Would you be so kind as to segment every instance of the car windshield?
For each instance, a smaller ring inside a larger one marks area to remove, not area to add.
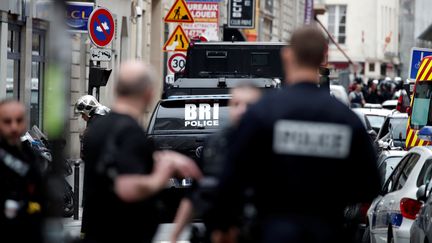
[[[156,115],[154,126],[154,131],[164,131],[168,130],[175,131],[205,129],[219,129],[229,124],[228,113],[228,99],[210,99],[208,100],[181,100],[165,101],[161,103]]]
[[[395,140],[399,140],[401,141],[406,140],[406,128],[408,120],[408,118],[392,118],[394,119],[390,119],[390,123],[389,127],[391,132],[391,137]]]
[[[411,127],[415,129],[419,129],[427,125],[432,125],[432,116],[430,107],[431,107],[432,86],[432,82],[421,81],[416,84],[414,98],[412,113],[411,122]]]
[[[374,130],[378,129],[379,130],[382,126],[384,122],[385,118],[384,116],[372,115],[366,115],[366,116],[368,120],[371,125],[371,126]]]

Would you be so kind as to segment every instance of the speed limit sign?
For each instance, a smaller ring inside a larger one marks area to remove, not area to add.
[[[169,58],[168,62],[168,66],[169,70],[173,73],[176,73],[181,71],[185,68],[186,62],[186,55],[185,55],[182,53],[175,53]]]

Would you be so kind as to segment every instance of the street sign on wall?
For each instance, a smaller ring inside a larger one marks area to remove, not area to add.
[[[180,24],[178,25],[167,41],[164,45],[163,47],[163,51],[187,51],[187,50],[189,46],[189,40]]]
[[[164,21],[166,22],[183,23],[193,23],[194,21],[193,17],[190,11],[189,10],[185,0],[176,0],[169,11],[165,17]]]
[[[96,8],[90,16],[88,26],[88,32],[91,40],[95,45],[99,47],[103,47],[109,44],[112,40],[114,36],[115,28],[115,24],[114,19],[112,15],[108,9],[104,8]]]
[[[204,37],[210,41],[219,41],[219,3],[215,2],[211,2],[200,0],[196,0],[192,1],[187,1],[187,4],[193,16],[195,22],[190,24],[184,24],[183,27],[185,32],[189,39],[200,37]]]
[[[86,33],[87,31],[89,18],[92,12],[94,7],[94,3],[82,2],[66,2],[66,23],[68,27],[68,31],[79,33]]]
[[[112,56],[112,50],[110,49],[95,48],[91,48],[90,51],[90,60],[95,61],[110,61]]]
[[[172,73],[176,73],[181,71],[185,68],[186,62],[186,55],[182,53],[175,53],[169,58],[168,63],[168,68]]]
[[[314,1],[312,0],[306,0],[305,3],[305,11],[304,20],[304,24],[308,25],[311,24],[314,19],[314,11],[313,7],[314,5]]]
[[[248,28],[253,29],[255,26],[255,0],[230,0],[228,6],[228,27],[231,28]]]
[[[411,51],[411,55],[409,73],[409,77],[411,80],[415,80],[417,75],[417,73],[420,67],[421,61],[424,57],[428,56],[432,56],[432,49],[420,48],[413,47]]]

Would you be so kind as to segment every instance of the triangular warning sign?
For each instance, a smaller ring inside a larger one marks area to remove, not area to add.
[[[183,29],[179,24],[164,45],[163,47],[163,51],[187,51],[187,50],[189,46],[189,41]]]
[[[176,0],[175,2],[165,17],[165,22],[187,23],[193,23],[194,21],[193,17],[189,10],[185,1],[186,0]]]

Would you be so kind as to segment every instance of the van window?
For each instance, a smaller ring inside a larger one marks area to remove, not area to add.
[[[427,125],[432,125],[432,120],[430,108],[431,104],[432,86],[432,82],[426,81],[421,81],[416,84],[414,97],[412,113],[411,122],[411,128],[416,129],[420,129]]]

